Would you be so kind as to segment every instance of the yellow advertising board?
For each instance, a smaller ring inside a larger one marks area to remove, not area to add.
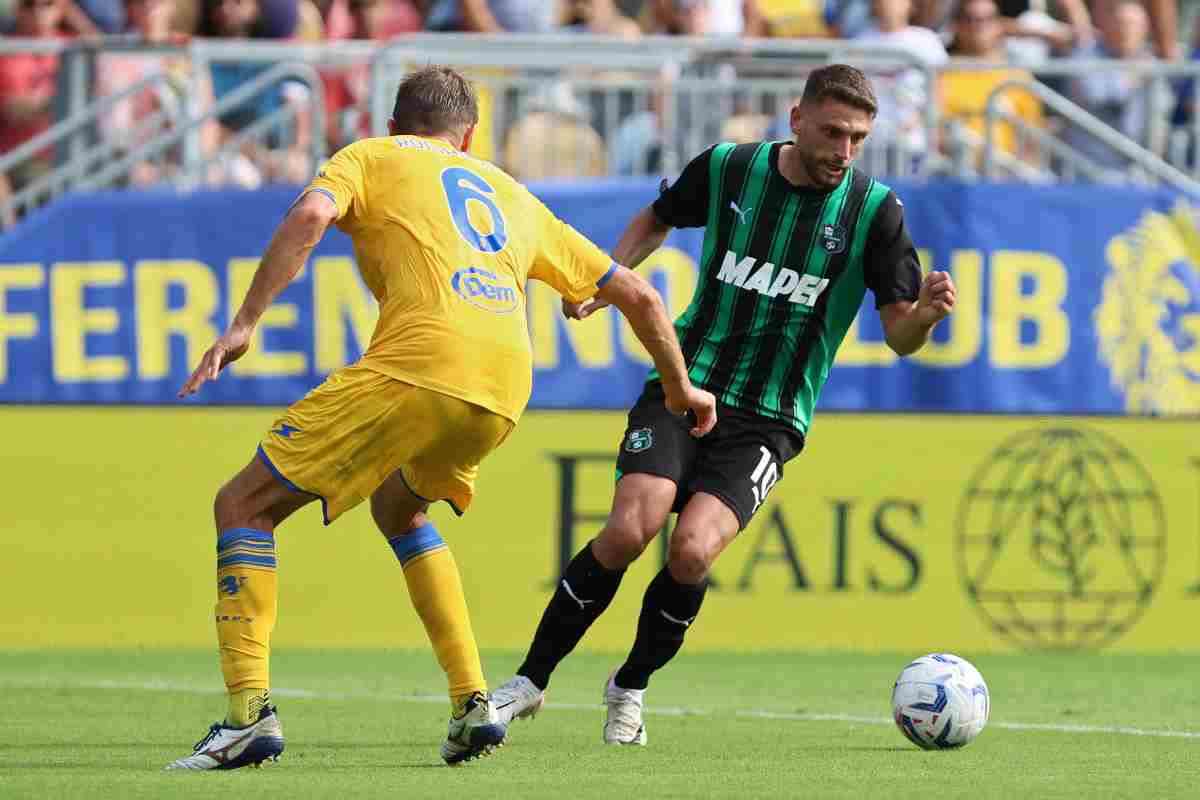
[[[805,452],[791,462],[752,522],[720,559],[704,609],[689,634],[687,647],[725,650],[804,649],[984,652],[1020,649],[1102,647],[1146,652],[1200,647],[1200,421],[1141,419],[818,414]],[[213,641],[214,564],[213,493],[247,459],[276,412],[260,409],[7,408],[0,409],[5,452],[4,559],[0,560],[0,645],[9,649],[88,647],[209,647]],[[476,503],[462,520],[443,507],[433,514],[462,568],[481,646],[525,648],[563,562],[599,529],[611,497],[614,451],[624,428],[624,414],[600,412],[528,413],[511,439],[484,466]],[[276,645],[296,647],[423,647],[425,636],[408,602],[401,570],[362,506],[326,529],[315,506],[289,520],[277,534],[281,593]],[[581,646],[620,652],[631,643],[643,589],[666,551],[656,541],[627,576],[615,601]]]

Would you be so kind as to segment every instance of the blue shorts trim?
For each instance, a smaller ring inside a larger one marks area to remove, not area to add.
[[[258,457],[278,481],[291,491],[296,493],[308,495],[321,501],[323,519],[323,523],[327,526],[331,524],[328,514],[328,507],[326,499],[321,495],[316,493],[301,489],[283,475],[272,462],[260,445],[256,452]]]
[[[414,497],[423,502],[431,505],[437,502],[436,500],[424,497],[416,492],[409,483],[403,472],[403,467],[397,471],[408,492]],[[465,512],[458,507],[454,502],[446,498],[442,498],[451,508],[458,517],[463,517]]]

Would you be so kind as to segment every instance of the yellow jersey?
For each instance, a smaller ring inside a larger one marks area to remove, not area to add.
[[[574,303],[592,297],[616,268],[611,258],[581,234],[556,217],[520,183],[495,166],[461,152],[442,140],[411,136],[363,139],[344,148],[325,164],[306,191],[322,192],[337,205],[337,226],[352,238],[358,267],[381,309],[378,322],[360,363],[387,376],[476,404],[516,422],[528,402],[532,383],[532,360],[527,324],[525,287],[529,277],[544,281]]]
[[[961,120],[966,126],[982,138],[985,134],[987,101],[993,90],[1008,80],[1033,80],[1032,74],[1025,70],[1005,67],[987,70],[954,70],[952,62],[941,75],[940,88],[943,114],[948,118]],[[1018,88],[1006,91],[999,99],[999,109],[1013,115],[1032,127],[1040,129],[1043,125],[1043,114],[1040,102],[1033,94]],[[998,147],[1011,154],[1021,156],[1017,151],[1017,132],[1009,122],[1001,121],[995,129],[995,142]]]

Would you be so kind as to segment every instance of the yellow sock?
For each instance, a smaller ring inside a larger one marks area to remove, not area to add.
[[[215,615],[221,665],[230,699],[229,725],[243,726],[254,721],[268,696],[269,680],[269,644],[277,613],[277,582],[274,540],[270,533],[247,528],[237,528],[222,532],[218,540],[217,580],[218,594]]]
[[[438,661],[448,678],[449,694],[453,705],[456,700],[487,689],[458,569],[452,554],[432,524],[426,524],[407,534],[388,539],[402,565],[412,604],[422,621]]]
[[[269,704],[270,697],[268,688],[255,688],[231,692],[229,696],[229,709],[226,719],[226,724],[235,727],[244,727],[257,721],[262,708]]]

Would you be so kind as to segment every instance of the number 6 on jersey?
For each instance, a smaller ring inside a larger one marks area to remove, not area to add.
[[[495,189],[484,179],[472,171],[462,167],[449,167],[442,172],[441,177],[451,216],[460,235],[474,249],[483,253],[497,253],[503,250],[507,242],[507,230],[502,212],[492,199]],[[481,232],[471,221],[469,211],[469,200],[484,206],[491,219],[490,232]]]

